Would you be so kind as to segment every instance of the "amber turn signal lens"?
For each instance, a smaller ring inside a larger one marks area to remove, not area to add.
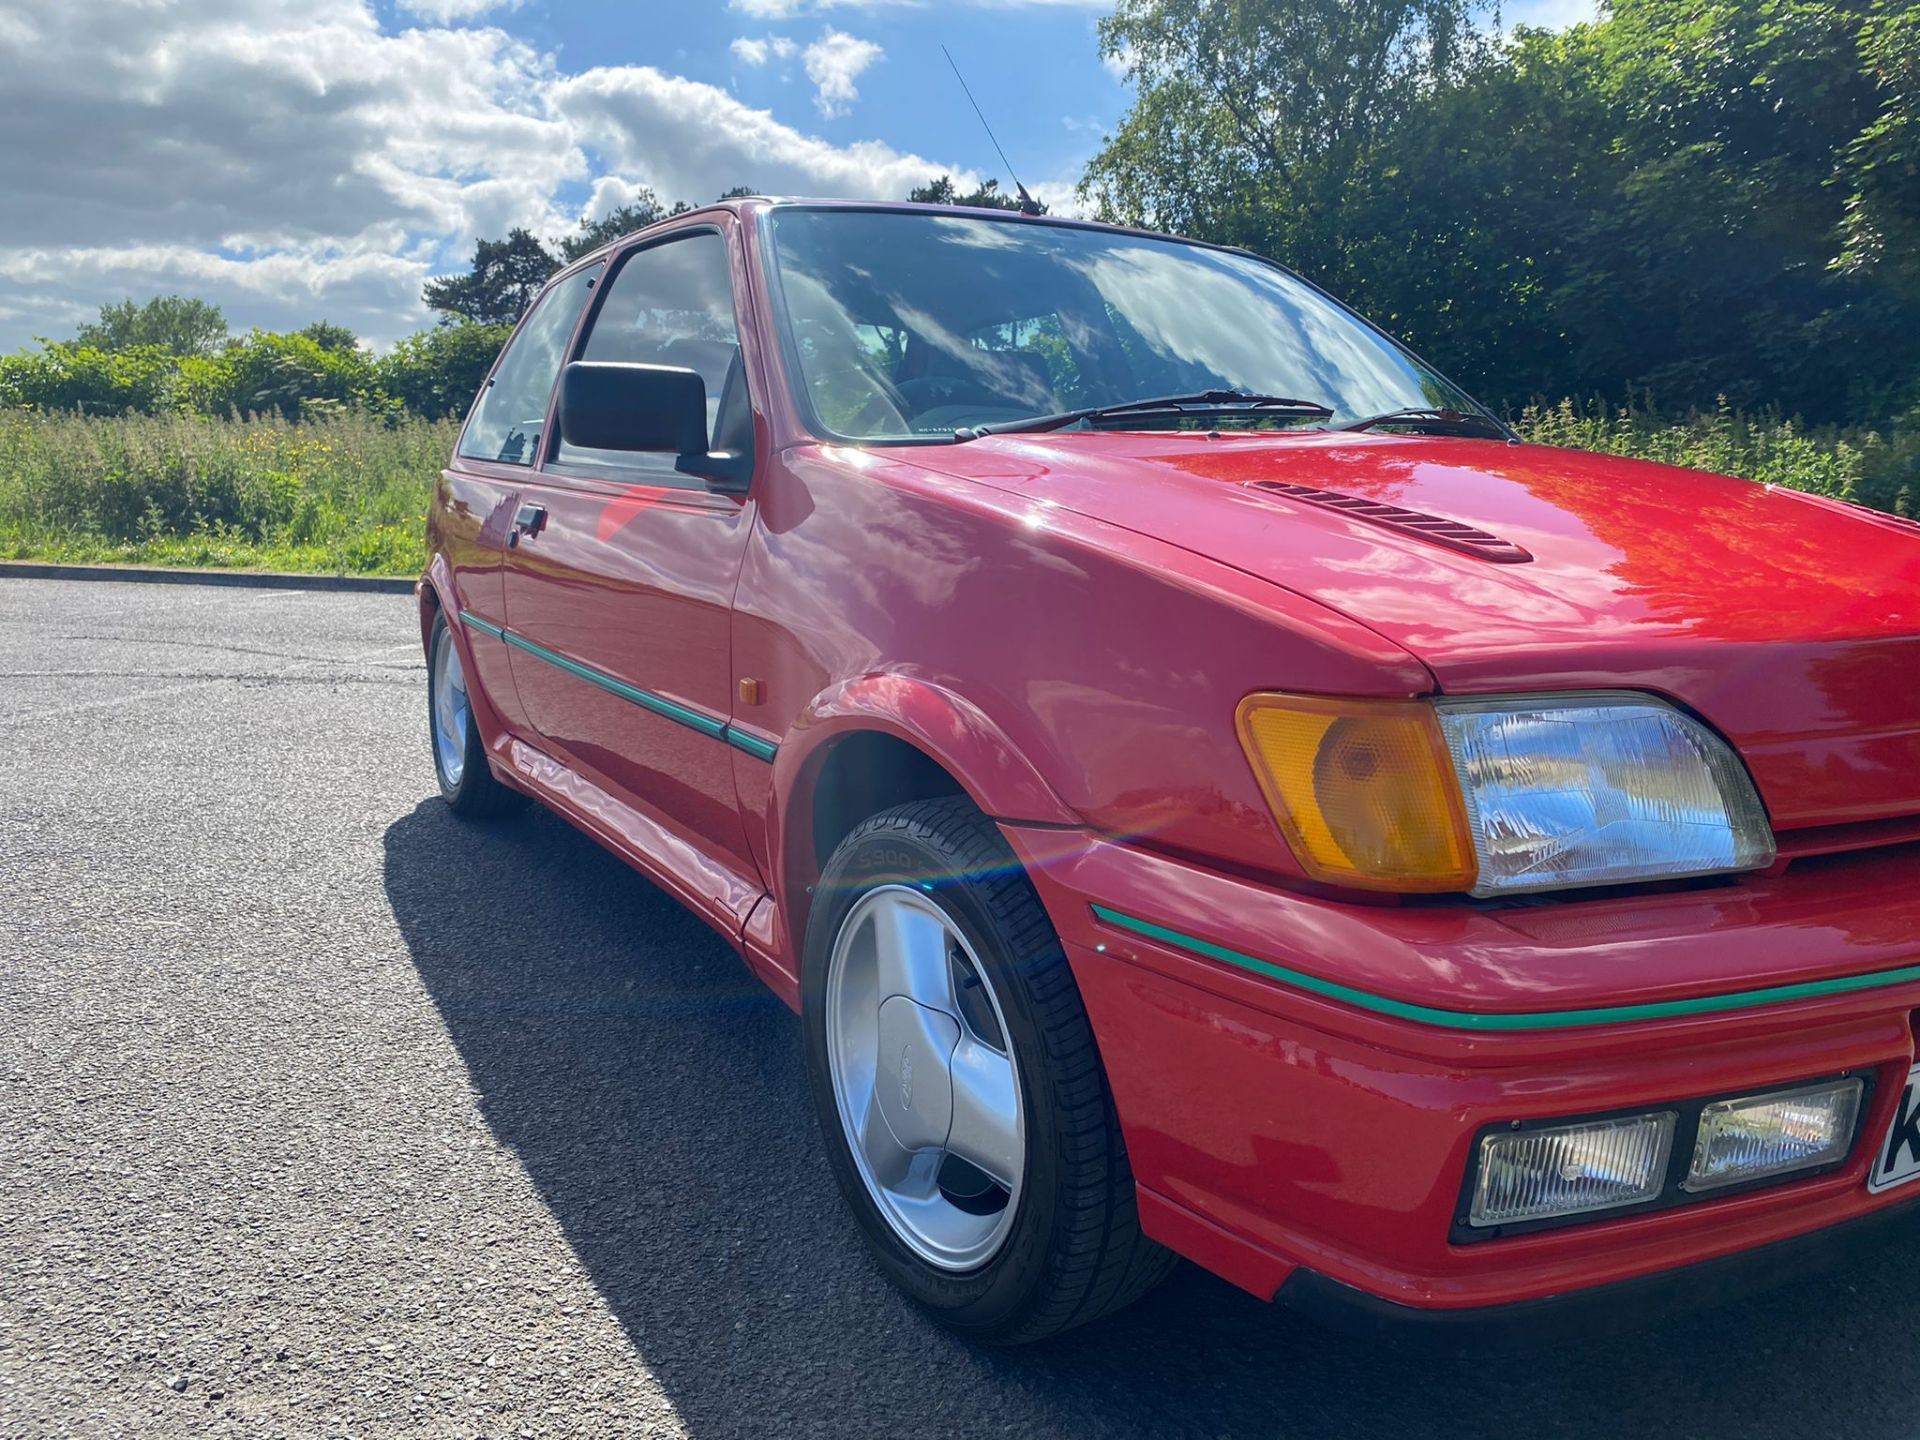
[[[1441,892],[1472,889],[1477,867],[1455,771],[1431,706],[1421,702],[1336,699],[1259,693],[1243,701],[1237,716],[1240,738],[1287,841],[1309,876],[1334,885],[1384,890]]]

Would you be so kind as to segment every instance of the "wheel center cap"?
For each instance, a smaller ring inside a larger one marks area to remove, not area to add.
[[[875,1097],[890,1131],[903,1147],[916,1150],[945,1145],[951,1128],[952,1112],[951,1057],[960,1037],[960,1029],[953,1017],[921,1005],[907,997],[895,995],[882,1002],[878,1012],[878,1057]]]

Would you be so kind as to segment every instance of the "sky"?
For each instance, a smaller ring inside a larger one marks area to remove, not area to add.
[[[966,185],[1005,173],[940,51],[949,47],[1027,188],[1059,210],[1074,209],[1073,184],[1131,98],[1123,78],[1100,58],[1095,27],[1112,0],[0,0],[0,353],[70,334],[106,302],[178,292],[219,303],[235,328],[291,329],[321,319],[348,326],[378,348],[433,322],[418,297],[427,277],[462,270],[475,241],[520,225],[554,236],[650,187],[663,199],[701,203],[738,184],[769,194],[894,197],[944,172]],[[1593,0],[1506,0],[1503,23],[1563,24],[1592,16]]]

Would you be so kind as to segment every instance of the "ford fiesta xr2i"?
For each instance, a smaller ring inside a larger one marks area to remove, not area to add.
[[[431,505],[431,565],[419,589],[434,757],[446,801],[475,817],[536,797],[702,915],[800,1016],[806,1066],[830,1164],[881,1269],[938,1319],[981,1340],[1031,1341],[1128,1304],[1186,1256],[1258,1296],[1377,1321],[1495,1315],[1761,1276],[1920,1202],[1913,1015],[1920,1009],[1920,527],[1837,501],[1673,468],[1529,445],[1410,353],[1301,279],[1253,255],[1109,227],[964,209],[743,200],[682,214],[568,266],[532,304],[474,406]]]

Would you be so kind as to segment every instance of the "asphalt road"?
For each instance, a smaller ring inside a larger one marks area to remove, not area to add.
[[[486,827],[457,822],[436,799],[427,755],[417,631],[407,597],[0,579],[0,1437],[231,1435],[1462,1437],[1905,1437],[1920,1431],[1920,1237],[1831,1276],[1740,1305],[1564,1348],[1452,1357],[1403,1352],[1321,1331],[1190,1269],[1129,1313],[1044,1347],[1002,1354],[968,1349],[921,1321],[871,1270],[832,1189],[805,1098],[795,1022],[697,920],[544,812]]]

